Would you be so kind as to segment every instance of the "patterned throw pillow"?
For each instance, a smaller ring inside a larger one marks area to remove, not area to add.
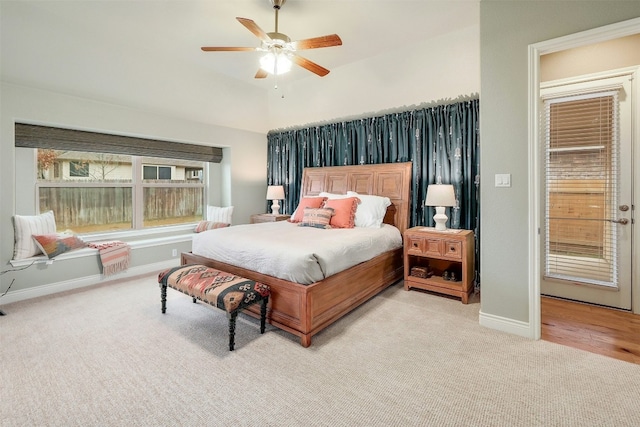
[[[49,259],[66,252],[76,249],[86,247],[87,245],[83,240],[72,234],[66,233],[55,233],[57,234],[34,235],[32,236],[36,244],[40,249]]]
[[[303,197],[300,201],[292,217],[287,221],[296,223],[301,222],[303,218],[305,208],[320,208],[326,199],[325,197]]]
[[[205,231],[214,229],[227,227],[231,225],[228,223],[219,222],[211,221],[207,221],[203,220],[198,223],[194,230],[196,234]]]
[[[360,203],[360,199],[356,197],[346,197],[348,198],[334,199],[330,199],[326,200],[323,206],[325,208],[332,208],[335,212],[331,219],[330,223],[331,227],[338,228],[355,228],[355,216],[358,205]]]
[[[15,260],[33,257],[42,253],[31,236],[35,234],[49,234],[56,233],[56,224],[53,211],[49,211],[39,215],[30,216],[18,215],[14,215],[14,242],[15,240],[13,260]]]
[[[334,212],[332,208],[305,208],[303,217],[302,221],[298,224],[299,226],[308,227],[327,229],[332,228],[329,224],[331,219]]]

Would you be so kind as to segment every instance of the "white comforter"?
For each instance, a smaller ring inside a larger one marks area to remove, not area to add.
[[[380,229],[358,227],[350,229],[320,229],[309,227],[301,227],[286,221],[241,225],[211,230],[194,235],[192,249],[195,254],[301,284],[311,284],[388,251],[402,246],[401,234],[397,228],[385,223]]]

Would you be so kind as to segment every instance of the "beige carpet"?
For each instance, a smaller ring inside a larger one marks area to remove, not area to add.
[[[235,352],[227,351],[227,317],[221,312],[169,289],[167,315],[160,313],[160,294],[155,275],[2,306],[8,315],[0,318],[0,426],[486,426],[637,426],[640,413],[640,366],[543,341],[533,341],[481,327],[478,323],[479,303],[463,305],[458,301],[415,291],[405,292],[398,283],[315,337],[310,348],[301,348],[296,337],[268,326],[265,335],[259,334],[257,321],[242,315],[238,322]]]

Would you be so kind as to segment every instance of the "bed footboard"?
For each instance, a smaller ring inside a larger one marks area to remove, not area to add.
[[[321,281],[308,285],[304,285],[284,280],[189,253],[181,253],[181,264],[201,264],[267,284],[271,290],[271,308],[267,320],[270,324],[299,337],[302,346],[307,347],[311,345],[312,336],[316,334],[403,277],[402,247],[385,253]],[[259,318],[260,313],[256,307],[249,307],[246,311],[253,316]]]

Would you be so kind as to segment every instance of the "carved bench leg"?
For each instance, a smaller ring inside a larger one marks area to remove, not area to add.
[[[161,294],[161,310],[163,314],[166,313],[166,299],[167,291],[167,287],[168,286],[160,284]]]
[[[260,328],[260,332],[262,335],[265,331],[266,315],[267,311],[268,297],[266,297],[262,300],[261,307]]]
[[[231,313],[228,313],[229,323],[229,350],[232,351],[234,350],[235,338],[235,333],[236,321],[238,312],[237,310]]]

